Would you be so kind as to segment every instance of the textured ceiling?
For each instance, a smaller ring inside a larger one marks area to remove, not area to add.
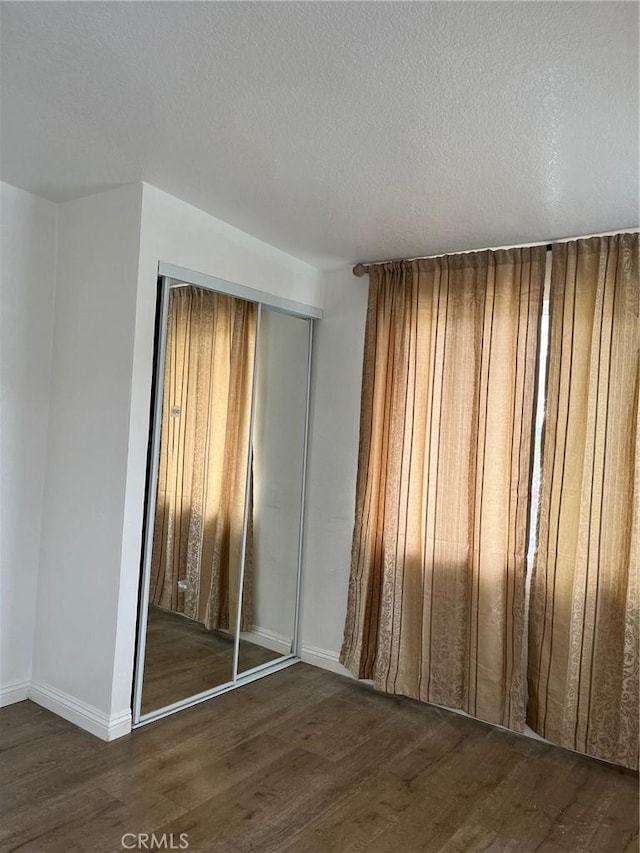
[[[350,261],[417,255],[545,239],[634,226],[638,223],[638,4],[631,2],[560,3],[248,2],[71,3],[3,2],[1,12],[1,179],[56,201],[77,197],[122,183],[145,180],[323,269]]]

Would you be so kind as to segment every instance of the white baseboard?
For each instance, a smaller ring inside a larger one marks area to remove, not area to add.
[[[279,653],[283,655],[291,653],[291,639],[276,633],[268,629],[257,626],[253,626],[250,632],[241,632],[241,639],[242,639],[268,649]]]
[[[303,645],[301,651],[301,659],[305,662],[323,669],[352,678],[352,674],[339,661],[339,653],[322,648],[309,645]],[[291,649],[290,639],[255,625],[250,632],[241,632],[241,638],[282,654],[289,654]]]
[[[305,662],[310,664],[353,679],[353,675],[339,661],[339,653],[318,647],[303,644],[301,652],[301,659]]]
[[[26,700],[28,697],[30,682],[28,681],[24,681],[4,686],[0,690],[0,707],[4,707],[19,702]]]
[[[131,713],[129,709],[114,715],[108,716],[98,709],[82,702],[73,697],[46,684],[32,682],[28,689],[28,698],[34,702],[105,741],[110,741],[123,736],[131,732]]]

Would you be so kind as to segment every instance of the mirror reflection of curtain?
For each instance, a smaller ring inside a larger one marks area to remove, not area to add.
[[[211,629],[235,630],[240,582],[242,541],[256,328],[257,307],[252,303],[191,286],[181,286],[170,290],[158,484],[151,571],[150,603],[184,614]],[[252,622],[251,578],[252,525],[250,511],[241,628],[248,631]],[[178,581],[186,582],[186,589],[180,590]]]

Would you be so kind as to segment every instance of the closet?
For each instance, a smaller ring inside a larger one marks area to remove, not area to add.
[[[299,660],[299,606],[313,322],[320,312],[308,306],[166,264],[160,264],[156,351],[136,664],[133,692],[133,725],[143,724],[281,669]]]

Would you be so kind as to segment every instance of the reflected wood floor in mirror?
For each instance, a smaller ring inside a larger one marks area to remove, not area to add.
[[[148,713],[232,680],[233,656],[233,638],[221,632],[207,630],[204,625],[162,608],[150,604],[148,617],[141,713]],[[241,639],[241,662],[245,670],[276,659],[280,654]]]
[[[123,833],[163,833],[188,833],[189,852],[367,853],[492,851],[621,853],[638,850],[637,775],[480,722],[406,699],[382,695],[349,679],[301,663],[142,728],[113,743],[107,744],[27,701],[0,710],[0,850],[27,853],[121,853]]]

